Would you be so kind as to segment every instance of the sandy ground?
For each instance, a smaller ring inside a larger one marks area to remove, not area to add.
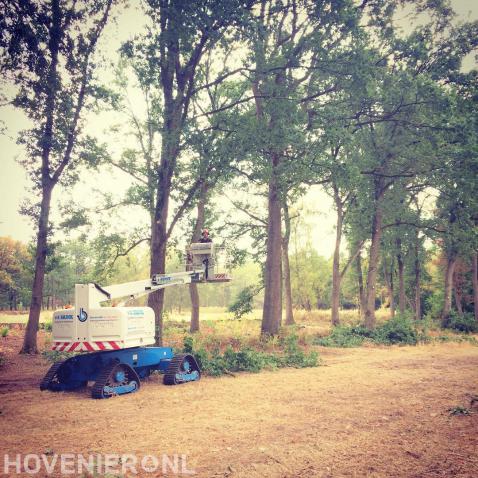
[[[149,378],[138,393],[106,400],[92,400],[87,389],[68,393],[39,392],[38,383],[48,366],[42,358],[17,356],[21,337],[11,336],[0,340],[0,349],[6,354],[8,362],[0,371],[0,465],[3,470],[3,454],[107,453],[149,455],[186,455],[187,470],[194,469],[198,477],[448,477],[478,477],[478,409],[468,416],[451,416],[447,409],[458,406],[470,407],[470,396],[478,394],[478,347],[467,344],[448,344],[406,347],[343,349],[321,349],[324,366],[311,369],[290,369],[220,378],[204,378],[199,382],[173,387],[163,386],[159,376]],[[163,474],[142,472],[139,476],[163,476]]]

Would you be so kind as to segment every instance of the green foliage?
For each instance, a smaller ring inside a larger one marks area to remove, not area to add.
[[[10,330],[9,327],[3,327],[0,332],[1,337],[6,337],[9,333]]]
[[[44,331],[50,333],[52,332],[52,322],[45,322],[41,324],[40,324]]]
[[[248,286],[241,290],[238,295],[234,302],[229,306],[228,311],[234,314],[234,319],[239,319],[245,315],[252,312],[253,308],[253,301],[254,297],[257,293],[257,286]]]
[[[9,237],[0,237],[0,307],[4,309],[16,309],[29,302],[30,298],[32,257],[27,247],[19,241],[15,241]]]
[[[396,344],[416,345],[419,340],[425,341],[428,340],[427,334],[418,332],[416,324],[408,318],[397,314],[394,318],[390,319],[373,330],[369,330],[361,324],[343,325],[335,327],[329,335],[325,337],[319,337],[315,339],[314,344],[329,347],[357,347],[363,344],[367,340],[374,343],[387,345]]]
[[[460,332],[469,333],[478,332],[478,323],[474,317],[472,313],[467,313],[460,315],[454,311],[452,311],[444,324],[445,328],[451,329]]]
[[[240,372],[244,371],[256,373],[264,369],[271,369],[287,367],[292,367],[301,368],[318,366],[319,360],[317,352],[313,351],[309,353],[305,353],[298,344],[298,337],[294,334],[283,339],[283,348],[282,353],[268,353],[246,346],[242,346],[236,351],[229,345],[222,353],[219,347],[214,347],[210,353],[204,346],[195,349],[194,338],[190,336],[184,337],[184,352],[193,354],[198,361],[203,372],[212,376],[218,376],[234,372]]]
[[[437,319],[440,317],[443,306],[444,300],[444,292],[442,288],[436,288],[426,299],[424,305],[424,312],[429,319]]]
[[[329,347],[340,347],[345,348],[361,346],[365,340],[373,338],[373,333],[360,324],[354,324],[352,325],[341,325],[333,328],[332,333],[325,337],[319,337],[315,339],[314,344]]]
[[[330,307],[331,282],[331,262],[320,256],[312,245],[311,240],[307,236],[307,243],[299,250],[290,255],[291,278],[292,294],[294,298],[294,302],[300,307],[309,310],[316,307],[321,308],[326,308]],[[295,243],[297,239],[293,234],[292,243]],[[294,231],[295,236],[298,233]]]
[[[76,353],[72,352],[56,351],[50,350],[46,350],[42,352],[42,356],[49,362],[52,363],[56,363],[54,362],[65,360],[72,357],[76,355]]]
[[[295,334],[291,334],[283,339],[285,354],[282,360],[283,365],[288,367],[303,368],[317,366],[319,361],[318,353],[314,350],[307,354],[298,344],[298,336]]]
[[[397,314],[394,318],[387,321],[376,328],[373,335],[373,339],[376,343],[387,344],[397,344],[416,345],[418,342],[418,333],[414,323],[408,317]]]

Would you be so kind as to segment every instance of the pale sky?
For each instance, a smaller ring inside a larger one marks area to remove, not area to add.
[[[2,107],[0,111],[0,117],[7,125],[7,135],[0,135],[0,236],[8,236],[26,242],[33,238],[34,232],[28,220],[18,213],[20,204],[28,192],[28,181],[22,168],[16,161],[22,154],[22,148],[15,143],[19,131],[28,127],[28,123],[21,113],[10,107]],[[333,251],[335,215],[330,198],[315,187],[302,200],[305,207],[314,210],[318,213],[308,220],[314,245],[320,254],[330,258]],[[57,203],[71,200],[85,204],[93,204],[92,190],[96,188],[110,192],[124,190],[128,185],[128,179],[125,174],[105,172],[106,173],[86,173],[80,184],[68,193],[56,187],[53,199],[53,220],[58,219]],[[109,25],[102,40],[103,47],[108,53],[109,58],[113,59],[116,51],[121,43],[141,31],[144,20],[136,6],[137,1],[131,1],[132,6],[120,14],[117,23]],[[460,19],[467,20],[478,19],[478,0],[452,0],[452,4]],[[112,117],[104,116],[99,118],[91,113],[88,117],[88,131],[93,132],[103,131],[106,123],[116,120]],[[147,219],[135,210],[135,212],[123,217],[121,223],[128,229]],[[472,68],[475,63],[474,58],[469,57],[466,62],[466,69]]]

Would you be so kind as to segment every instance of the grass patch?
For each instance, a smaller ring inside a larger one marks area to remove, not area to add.
[[[2,327],[0,331],[0,333],[1,337],[5,337],[9,334],[10,330],[9,327]]]

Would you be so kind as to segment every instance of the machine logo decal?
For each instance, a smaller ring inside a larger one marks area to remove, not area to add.
[[[78,316],[77,316],[80,322],[85,322],[87,320],[88,316],[87,312],[82,308],[80,308],[80,312]]]

